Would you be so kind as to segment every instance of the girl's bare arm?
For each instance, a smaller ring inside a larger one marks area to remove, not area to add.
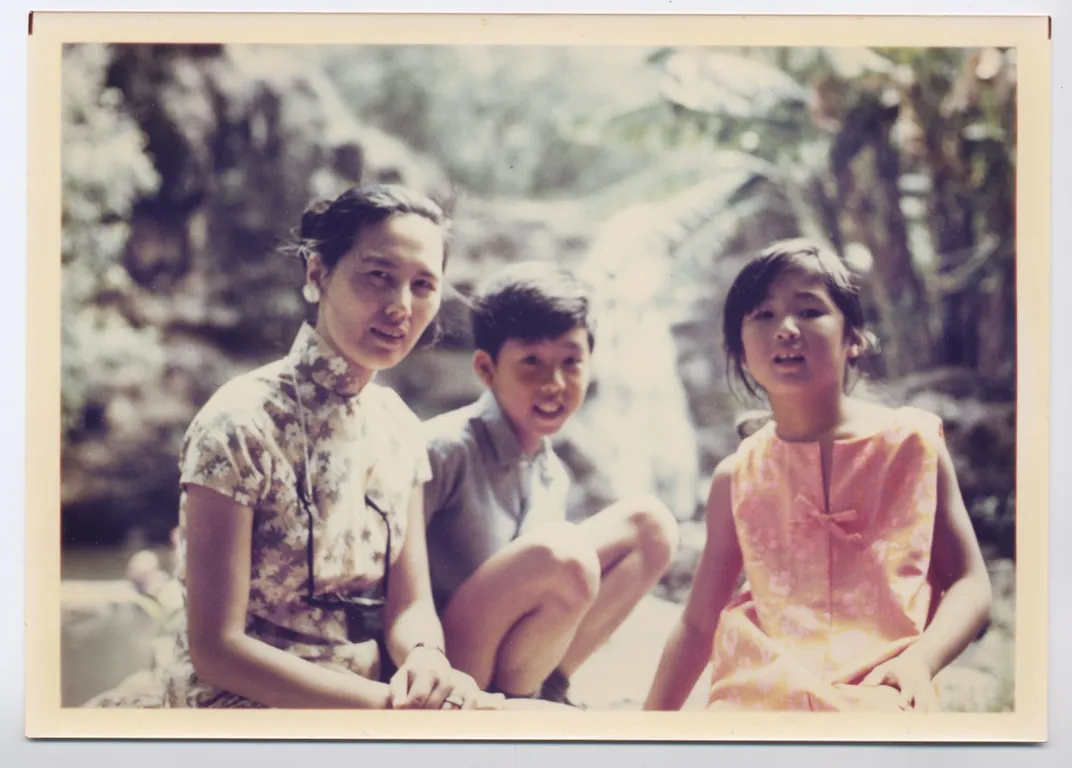
[[[654,681],[644,705],[645,710],[678,710],[684,704],[711,656],[713,639],[721,612],[732,596],[743,564],[732,516],[731,489],[733,456],[719,464],[715,471],[706,506],[707,539],[683,613],[673,627],[661,657]]]
[[[987,569],[955,476],[952,458],[944,444],[939,448],[937,503],[932,560],[932,570],[939,582],[938,587],[944,590],[932,621],[920,638],[905,654],[922,663],[932,677],[957,657],[976,637],[988,618],[992,596],[991,586]]]

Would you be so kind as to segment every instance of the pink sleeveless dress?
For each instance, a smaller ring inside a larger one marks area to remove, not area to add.
[[[834,442],[829,489],[829,510],[824,502],[820,455],[817,443],[791,443],[779,439],[771,422],[740,444],[732,484],[732,508],[747,583],[721,614],[713,645],[709,709],[818,710],[822,711],[897,710],[897,692],[890,687],[858,685],[872,669],[900,653],[920,636],[932,613],[932,588],[929,575],[937,496],[937,449],[944,437],[940,420],[931,413],[908,407],[894,410],[887,425],[876,434]]]

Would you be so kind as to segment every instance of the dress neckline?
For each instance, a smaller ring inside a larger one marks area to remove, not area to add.
[[[835,446],[851,445],[868,441],[886,432],[898,422],[903,408],[891,408],[887,414],[881,419],[877,419],[874,428],[861,433],[832,439],[831,444]],[[759,432],[767,431],[769,437],[779,444],[787,446],[799,447],[820,446],[821,440],[791,440],[781,437],[777,432],[777,424],[771,419]]]

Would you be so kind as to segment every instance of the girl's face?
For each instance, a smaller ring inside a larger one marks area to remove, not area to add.
[[[441,303],[444,251],[444,235],[436,224],[417,214],[393,215],[381,223],[364,227],[359,233],[352,247],[329,272],[317,254],[310,258],[307,267],[307,280],[320,286],[322,296],[318,310],[317,329],[339,353],[370,379],[374,372],[396,366],[411,351],[437,312]]]
[[[834,302],[822,277],[799,269],[786,269],[773,280],[765,298],[743,319],[741,331],[744,366],[753,379],[771,396],[809,390],[819,391],[831,388],[840,393],[848,361],[861,353],[856,333],[846,333],[845,317]]]

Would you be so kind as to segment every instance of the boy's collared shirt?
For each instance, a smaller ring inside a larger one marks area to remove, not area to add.
[[[473,404],[428,420],[425,426],[433,478],[425,485],[425,509],[430,572],[437,604],[441,609],[452,594],[487,559],[522,534],[547,521],[565,520],[570,476],[546,437],[534,458],[526,459],[516,436],[493,394],[487,391]]]

